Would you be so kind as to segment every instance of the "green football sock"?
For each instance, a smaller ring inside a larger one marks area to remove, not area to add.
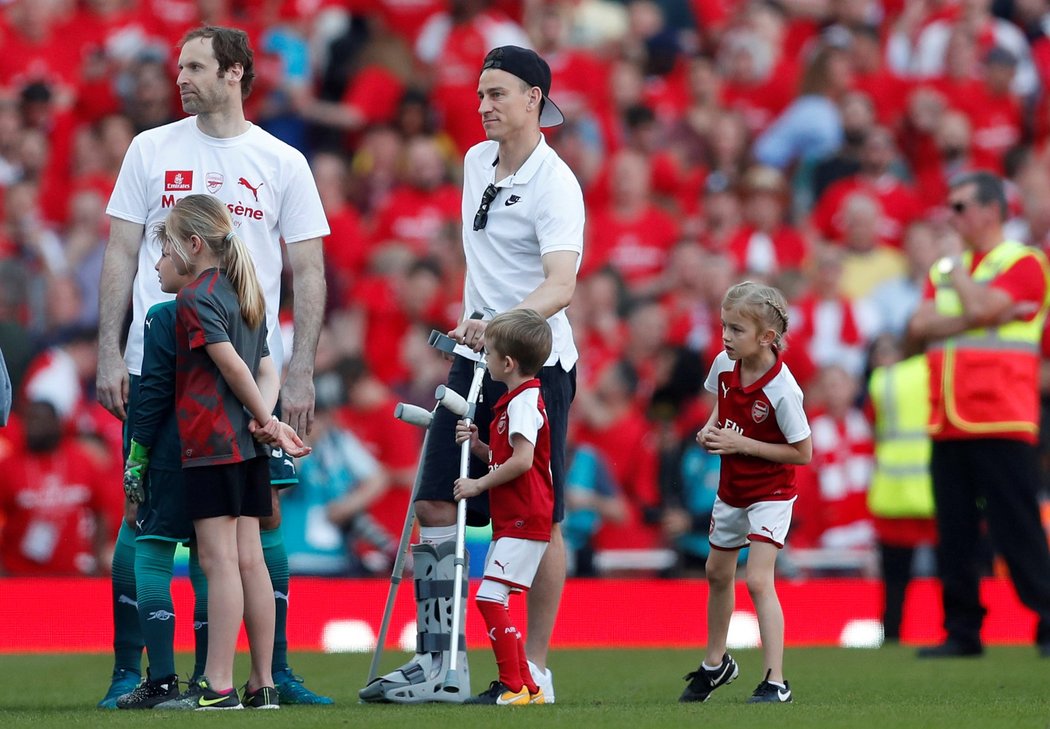
[[[139,620],[147,652],[151,678],[162,679],[176,673],[174,655],[175,619],[171,588],[175,542],[153,539],[137,540],[135,554],[135,575],[137,586]]]
[[[113,602],[114,646],[115,670],[127,670],[141,675],[141,658],[143,646],[143,638],[137,608],[137,595],[135,575],[135,540],[134,529],[122,521],[113,553],[111,581]]]
[[[193,616],[193,623],[195,646],[195,662],[192,677],[203,676],[206,664],[208,645],[208,587],[205,575],[200,565],[195,544],[190,548],[189,575],[195,598]]]
[[[280,528],[261,532],[261,537],[264,559],[270,575],[275,597],[275,627],[272,669],[275,673],[288,668],[287,652],[288,644],[286,631],[287,623],[289,578],[287,554]]]

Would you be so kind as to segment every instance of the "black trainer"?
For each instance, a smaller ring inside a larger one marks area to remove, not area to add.
[[[237,710],[244,709],[236,690],[231,690],[227,693],[220,693],[212,689],[207,677],[203,676],[196,682],[189,685],[185,691],[174,699],[158,704],[155,708],[159,710]]]
[[[942,643],[920,648],[917,652],[917,657],[922,659],[939,658],[972,657],[978,657],[983,655],[983,646],[979,643],[963,642],[950,637]]]
[[[158,704],[179,697],[179,683],[177,674],[173,674],[162,679],[152,680],[147,669],[147,677],[133,691],[118,698],[116,704],[118,709],[151,709]]]
[[[247,683],[243,688],[242,702],[243,706],[249,709],[270,710],[280,709],[280,703],[278,691],[274,686],[264,686],[252,691],[248,690]]]
[[[689,673],[683,678],[689,682],[680,697],[678,702],[706,702],[714,689],[730,683],[737,678],[739,671],[738,665],[727,652],[723,657],[721,664],[715,670],[708,670],[701,664],[696,671]]]
[[[758,685],[747,703],[791,703],[793,699],[789,684],[785,679],[783,688],[768,681],[772,669],[767,670],[766,678]]]

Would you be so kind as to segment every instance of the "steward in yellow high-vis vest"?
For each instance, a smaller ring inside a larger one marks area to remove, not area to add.
[[[929,373],[926,355],[920,354],[901,361],[896,341],[877,342],[872,351],[872,363],[885,362],[874,367],[868,386],[875,442],[875,466],[868,495],[868,505],[875,523],[883,588],[882,622],[885,642],[899,641],[907,588],[912,579],[915,553],[920,546],[935,544],[934,499],[930,473],[931,443],[928,431],[929,409]]]
[[[928,429],[930,407],[929,396],[929,371],[926,355],[917,355],[906,360],[874,368],[870,379],[869,394],[873,412],[876,463],[868,496],[868,507],[874,517],[887,519],[932,518],[934,514],[934,500],[929,469],[931,444]]]
[[[1041,251],[1004,238],[1003,227],[1008,211],[1004,181],[989,171],[964,173],[950,181],[947,204],[950,223],[963,242],[965,253],[940,259],[931,270],[930,283],[909,325],[909,335],[926,346],[930,369],[931,468],[938,530],[937,567],[941,582],[946,640],[918,652],[923,659],[983,654],[981,630],[985,613],[980,596],[982,522],[996,552],[1003,557],[1020,601],[1038,615],[1034,640],[1041,655],[1050,659],[1050,552],[1040,518],[1038,494],[1041,481],[1037,448],[1039,416],[1039,344],[1050,301],[1050,267]]]

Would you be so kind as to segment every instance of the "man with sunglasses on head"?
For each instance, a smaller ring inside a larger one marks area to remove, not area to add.
[[[943,597],[945,641],[919,650],[919,658],[978,656],[984,653],[980,633],[985,612],[979,598],[979,522],[984,517],[994,549],[1004,558],[1020,600],[1038,615],[1035,640],[1041,655],[1050,659],[1050,553],[1040,519],[1038,491],[1040,485],[1037,446],[1039,427],[1039,347],[1050,300],[1050,267],[1041,251],[1002,237],[1007,205],[1003,180],[990,172],[976,171],[954,178],[949,185],[948,204],[951,223],[965,245],[963,254],[943,258],[933,265],[923,299],[908,327],[911,335],[925,343],[931,372],[931,467],[939,535],[937,562]]]
[[[448,335],[458,344],[447,387],[465,396],[472,378],[473,362],[485,347],[484,331],[493,314],[516,308],[534,309],[548,320],[553,334],[553,350],[539,376],[550,427],[552,472],[555,495],[552,538],[529,593],[526,650],[533,676],[548,703],[555,701],[551,675],[547,665],[547,651],[565,579],[565,549],[561,531],[568,409],[575,393],[577,351],[565,310],[572,298],[583,253],[584,207],[582,191],[573,173],[548,145],[540,128],[560,125],[565,119],[550,98],[551,73],[548,64],[534,52],[514,45],[492,49],[484,59],[478,83],[479,112],[487,140],[472,147],[465,155],[462,209],[466,272],[463,321]],[[424,472],[414,506],[420,525],[420,544],[412,546],[419,616],[416,655],[408,664],[371,682],[359,692],[362,700],[413,703],[425,701],[464,701],[470,692],[463,640],[457,663],[464,688],[457,694],[441,691],[449,660],[456,518],[453,483],[459,475],[459,449],[453,446],[457,416],[443,408],[437,409],[421,466]],[[492,409],[506,389],[486,376],[474,420],[480,433],[487,433]],[[487,498],[483,496],[468,503],[468,524],[488,524]],[[475,459],[471,464],[471,477],[482,476],[488,465]],[[484,318],[470,318],[473,312],[484,312]]]

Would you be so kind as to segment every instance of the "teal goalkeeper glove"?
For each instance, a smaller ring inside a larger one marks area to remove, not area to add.
[[[123,483],[126,496],[131,503],[142,503],[145,498],[143,482],[150,461],[150,448],[142,445],[132,439],[128,458],[125,466]]]

